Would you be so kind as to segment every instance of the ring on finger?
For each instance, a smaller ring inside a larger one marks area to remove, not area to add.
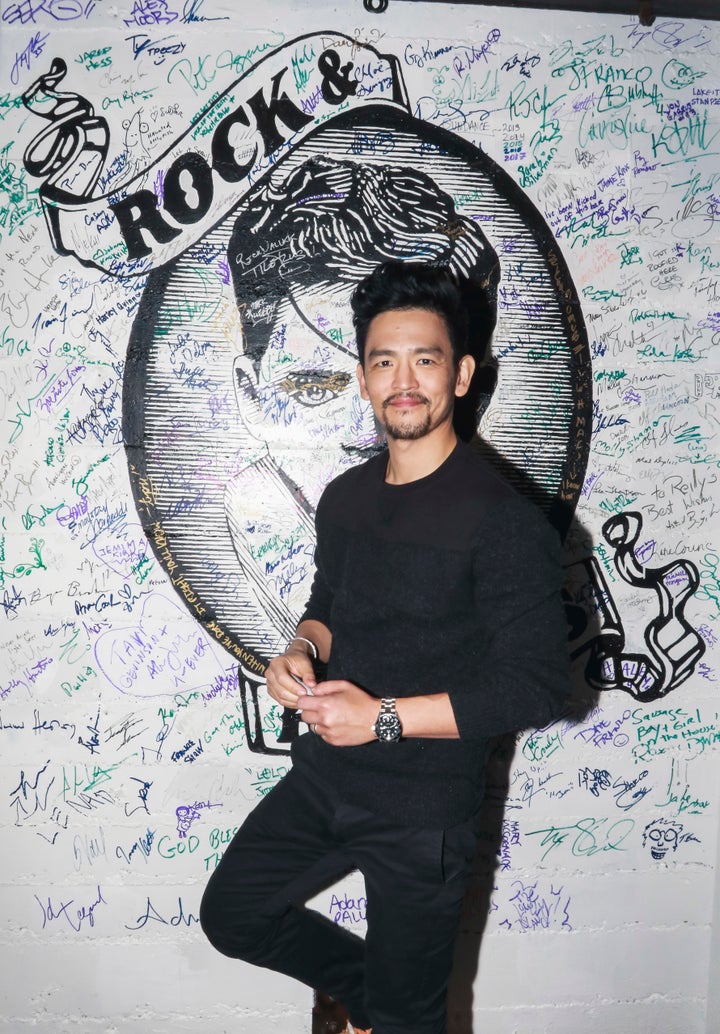
[[[312,730],[315,735],[319,734],[318,733],[318,727],[317,723],[313,723]]]

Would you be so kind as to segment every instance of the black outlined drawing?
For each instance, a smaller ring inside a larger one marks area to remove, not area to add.
[[[682,823],[660,817],[654,820],[646,825],[643,831],[642,840],[643,847],[649,846],[651,857],[656,861],[663,861],[669,853],[674,854],[680,844],[691,842],[699,842],[697,837],[688,832],[684,832],[684,827]]]
[[[41,75],[22,95],[23,103],[32,113],[48,121],[49,125],[33,139],[24,154],[24,164],[30,174],[45,181],[40,189],[41,196],[47,198],[51,192],[82,198],[90,198],[102,172],[109,148],[109,132],[107,122],[102,116],[97,116],[91,103],[76,93],[56,89],[68,73],[66,63],[60,58],[55,58],[48,73]],[[57,243],[51,208],[45,205],[44,209],[53,242]]]
[[[690,560],[680,559],[654,568],[641,563],[635,552],[643,525],[641,513],[627,511],[609,518],[603,525],[602,532],[607,544],[612,547],[614,565],[624,581],[635,589],[655,591],[659,610],[643,630],[646,654],[626,649],[626,637],[621,617],[598,561],[592,556],[569,568],[566,590],[566,601],[571,631],[570,640],[574,658],[588,653],[585,674],[589,685],[598,690],[621,689],[642,702],[649,702],[664,696],[686,681],[705,652],[705,642],[685,617],[685,606],[700,585],[697,567]]]

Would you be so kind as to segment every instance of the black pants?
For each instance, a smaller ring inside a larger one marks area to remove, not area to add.
[[[373,1026],[373,1034],[442,1034],[446,1029],[446,991],[468,870],[475,850],[477,836],[475,819],[444,830],[403,827],[340,801],[332,789],[296,767],[257,806],[234,837],[207,886],[200,909],[201,926],[212,943],[221,953],[281,972],[344,1002],[355,1026]],[[367,905],[367,934],[364,940],[303,906],[305,901],[330,882],[357,868],[365,878]]]

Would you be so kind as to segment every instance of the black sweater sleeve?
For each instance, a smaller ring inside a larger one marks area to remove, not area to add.
[[[324,624],[327,628],[331,628],[331,618],[333,599],[333,592],[326,576],[322,553],[322,545],[323,541],[322,526],[324,511],[324,497],[321,497],[315,520],[316,529],[315,566],[315,571],[309,599],[300,620],[316,620]]]
[[[333,594],[316,559],[316,567],[309,600],[299,621],[316,620],[324,624],[327,628],[331,628],[331,615]]]
[[[542,727],[560,711],[569,693],[569,658],[566,621],[561,598],[562,569],[558,536],[533,504],[517,498],[498,504],[489,512],[477,537],[474,550],[475,603],[479,646],[462,670],[467,674],[448,690],[461,739],[482,738],[531,726]]]

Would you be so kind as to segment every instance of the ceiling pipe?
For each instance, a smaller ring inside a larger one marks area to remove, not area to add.
[[[686,19],[720,20],[720,3],[716,0],[686,0],[682,3],[677,0],[596,0],[590,3],[579,0],[507,0],[503,3],[498,3],[494,0],[426,0],[426,2],[442,3],[455,2],[477,6],[521,7],[544,11],[574,11],[585,14],[589,13],[627,15],[637,15],[642,25],[652,25],[657,17],[679,17]],[[368,13],[383,14],[388,8],[390,0],[363,0],[363,6]],[[423,2],[423,0],[403,0],[403,2]]]

